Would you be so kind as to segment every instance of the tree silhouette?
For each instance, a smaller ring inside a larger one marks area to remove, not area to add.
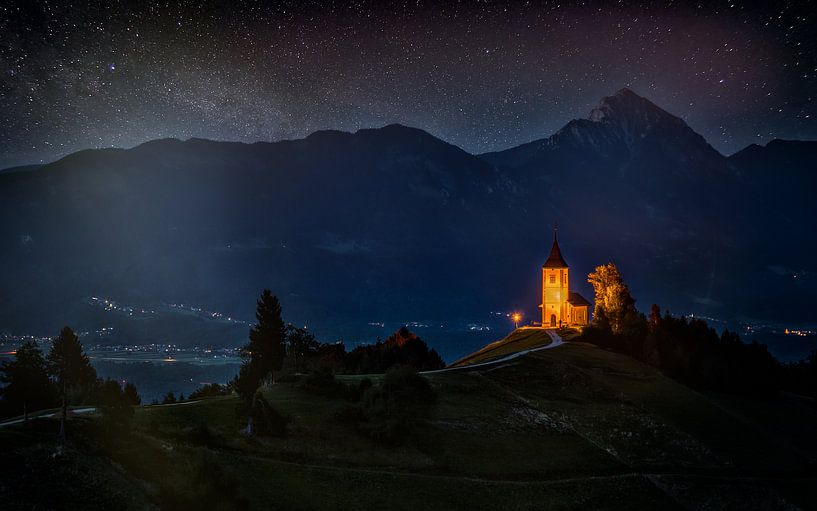
[[[293,360],[294,370],[297,372],[305,372],[307,369],[307,360],[310,355],[317,352],[321,344],[316,340],[314,335],[306,328],[298,328],[291,324],[286,326],[286,348],[287,356]]]
[[[128,403],[135,406],[141,404],[141,398],[137,390],[136,386],[132,383],[128,382],[125,386],[123,392],[126,399]]]
[[[126,424],[133,416],[133,406],[126,392],[122,389],[117,381],[109,379],[100,382],[97,392],[97,404],[104,418],[112,425],[120,426]],[[135,387],[132,386],[135,393]]]
[[[55,379],[59,390],[62,402],[62,409],[60,429],[60,436],[64,438],[65,434],[65,423],[67,416],[67,408],[69,397],[69,393],[81,395],[92,389],[96,382],[96,372],[89,361],[78,338],[71,328],[66,326],[61,331],[59,336],[53,341],[52,346],[47,358],[47,366],[49,374]]]
[[[258,369],[253,372],[261,377],[261,383],[268,379],[274,381],[274,372],[281,369],[285,353],[286,327],[281,316],[281,307],[278,298],[271,294],[270,290],[264,290],[261,297],[257,302],[256,318],[257,322],[251,329],[249,333],[249,343],[243,347],[243,358]]]
[[[53,405],[55,394],[55,389],[49,378],[42,352],[35,341],[27,341],[18,348],[14,360],[10,361],[4,361],[0,367],[0,380],[4,385],[0,390],[3,401],[16,413],[23,411],[24,420],[28,420],[28,414],[32,410]]]
[[[242,357],[244,361],[235,382],[236,390],[246,401],[250,401],[250,410],[256,409],[257,389],[266,381],[274,381],[274,372],[282,368],[285,353],[286,327],[281,316],[281,307],[278,298],[271,294],[270,290],[264,290],[257,304],[256,316],[257,322],[251,329],[249,333],[249,343],[243,347]],[[252,435],[252,414],[248,415],[247,435]]]

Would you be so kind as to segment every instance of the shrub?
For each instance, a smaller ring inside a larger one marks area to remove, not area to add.
[[[412,368],[405,366],[391,369],[387,373],[381,386],[369,388],[362,397],[363,409],[366,421],[359,424],[359,430],[374,440],[388,444],[400,443],[416,427],[420,420],[429,414],[436,401],[436,396],[429,382]]]
[[[310,393],[321,396],[334,399],[342,399],[357,400],[360,394],[352,387],[337,380],[331,370],[327,368],[324,368],[313,372],[306,376],[302,381],[301,388]]]
[[[198,388],[192,392],[188,397],[189,400],[205,398],[206,397],[214,397],[218,396],[229,395],[232,391],[228,385],[221,385],[217,383],[210,383]]]
[[[253,434],[258,436],[285,437],[287,434],[287,429],[288,419],[272,407],[260,391],[255,396],[254,402],[248,403],[242,400],[239,406],[239,415],[245,417],[251,416],[253,425]]]
[[[183,510],[198,509],[221,510],[241,510],[250,508],[248,502],[243,498],[239,496],[237,480],[225,473],[221,466],[213,458],[205,457],[197,466],[191,480],[181,488],[173,488],[163,487],[158,495],[160,508],[164,510]]]
[[[97,405],[105,420],[112,425],[123,425],[129,422],[134,413],[129,396],[123,392],[118,382],[114,380],[108,379],[99,382],[96,394],[96,399]]]
[[[218,448],[224,446],[225,442],[223,437],[211,429],[204,421],[189,430],[186,436],[189,441],[195,444],[201,445],[212,448]]]

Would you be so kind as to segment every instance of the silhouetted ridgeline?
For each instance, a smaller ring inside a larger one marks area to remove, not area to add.
[[[552,136],[498,153],[472,155],[419,129],[395,125],[349,133],[323,130],[302,140],[249,144],[191,140],[156,140],[131,149],[83,151],[28,172],[0,173],[0,239],[5,240],[0,255],[0,324],[13,333],[49,332],[68,322],[85,332],[113,325],[119,344],[159,338],[181,343],[235,343],[243,336],[245,325],[197,319],[180,332],[178,314],[131,315],[89,308],[88,297],[101,295],[128,304],[188,303],[245,320],[252,304],[248,290],[266,284],[285,300],[290,321],[307,325],[322,338],[367,338],[371,321],[401,324],[415,320],[449,326],[483,322],[497,306],[525,309],[538,301],[531,275],[550,238],[542,229],[556,219],[574,248],[568,255],[574,268],[591,268],[601,254],[621,263],[636,294],[674,310],[728,320],[741,315],[779,322],[809,322],[817,299],[817,240],[811,219],[817,218],[814,171],[817,143],[775,141],[725,158],[679,118],[626,89],[603,99],[587,118],[572,121]]]

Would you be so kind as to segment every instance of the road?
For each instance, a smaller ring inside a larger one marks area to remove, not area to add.
[[[84,408],[69,409],[69,416],[71,415],[92,413],[96,411],[96,407],[86,407]],[[191,400],[174,403],[155,405],[148,405],[154,407],[164,407],[188,405],[200,402],[200,400]],[[37,418],[51,418],[59,415],[61,411],[52,412],[43,414],[36,414],[37,412],[29,415],[29,420]],[[4,427],[24,422],[24,418],[18,418],[0,422],[0,427]]]
[[[557,334],[555,330],[547,329],[546,332],[553,342],[546,345],[512,353],[503,357],[485,362],[442,369],[422,372],[421,374],[435,374],[453,371],[464,370],[471,370],[476,368],[494,365],[510,361],[528,354],[544,350],[556,348],[564,343],[561,337]]]
[[[97,410],[95,407],[85,407],[87,408],[69,409],[69,415],[74,414],[80,414],[91,413]],[[29,420],[36,418],[50,418],[59,415],[62,411],[57,411],[55,412],[37,415],[29,415]],[[24,422],[25,418],[19,418],[3,422],[0,422],[0,427],[3,427],[20,423]]]

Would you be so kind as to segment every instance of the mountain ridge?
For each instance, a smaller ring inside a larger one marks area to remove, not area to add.
[[[430,137],[445,144],[455,147],[469,155],[490,159],[494,155],[527,147],[540,146],[546,143],[553,144],[554,137],[561,136],[597,123],[604,124],[617,117],[620,105],[629,103],[630,108],[634,104],[646,107],[651,114],[677,124],[679,128],[687,129],[699,137],[716,153],[727,160],[755,147],[764,147],[781,143],[807,143],[815,141],[792,139],[774,139],[763,145],[752,143],[731,155],[724,155],[708,143],[703,136],[694,131],[683,119],[670,113],[646,98],[637,94],[631,88],[625,87],[608,96],[601,98],[596,106],[591,110],[586,118],[580,118],[569,121],[561,128],[552,134],[500,150],[480,153],[471,153],[424,129],[398,123],[392,123],[378,127],[361,128],[354,131],[331,129],[317,130],[301,138],[284,139],[267,141],[261,140],[250,142],[219,140],[197,137],[182,139],[175,137],[169,137],[149,140],[128,148],[109,147],[84,149],[70,153],[52,162],[41,164],[23,165],[0,169],[0,173],[19,169],[34,170],[60,162],[67,158],[90,151],[130,150],[153,146],[157,144],[192,143],[196,144],[204,142],[229,146],[261,146],[284,144],[325,137],[365,135],[373,133],[385,133],[398,130]]]
[[[375,338],[379,334],[365,325],[384,322],[483,326],[497,322],[488,312],[516,309],[535,319],[538,289],[535,264],[549,248],[550,226],[557,219],[564,232],[566,256],[579,272],[570,287],[589,296],[590,288],[581,276],[602,262],[616,261],[644,307],[655,301],[667,308],[719,317],[808,318],[817,268],[807,256],[817,244],[807,233],[793,246],[780,225],[808,233],[811,144],[773,143],[767,158],[722,157],[678,119],[629,91],[602,100],[597,120],[580,119],[560,130],[564,142],[537,152],[524,145],[491,155],[473,155],[419,128],[393,125],[353,132],[321,131],[302,139],[255,143],[162,139],[130,148],[80,151],[31,172],[0,173],[0,213],[9,220],[0,226],[0,294],[9,305],[0,315],[0,330],[22,332],[75,322],[101,328],[107,320],[83,313],[88,296],[106,296],[125,303],[193,303],[234,316],[251,309],[259,288],[268,287],[280,295],[297,324],[309,324],[330,337]],[[790,161],[791,184],[775,178],[779,161]],[[752,274],[753,293],[739,292]],[[50,321],[42,321],[42,309],[52,310]],[[771,293],[781,298],[770,304],[763,298]]]

